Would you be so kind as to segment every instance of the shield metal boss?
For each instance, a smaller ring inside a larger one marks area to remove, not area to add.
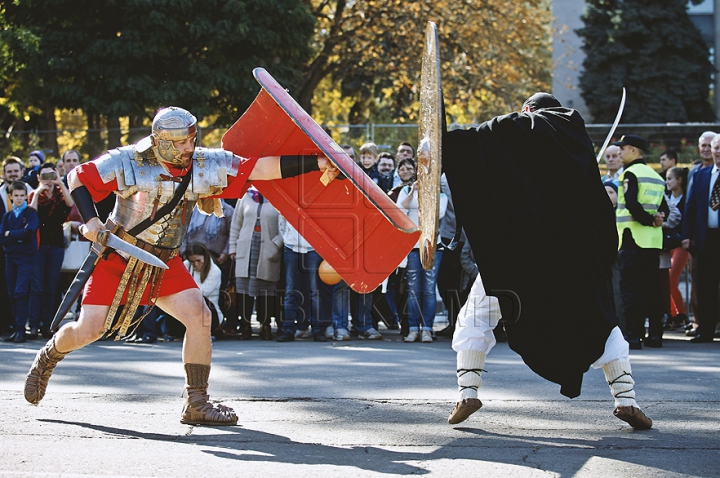
[[[442,166],[441,161],[442,117],[443,112],[442,101],[440,62],[437,27],[434,22],[428,22],[426,30],[426,39],[422,63],[420,98],[419,131],[417,154],[418,200],[418,225],[421,232],[420,241],[420,256],[422,265],[425,270],[431,270],[434,263],[439,225],[439,210]]]

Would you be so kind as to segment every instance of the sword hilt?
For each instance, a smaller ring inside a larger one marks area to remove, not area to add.
[[[98,252],[98,256],[96,261],[96,265],[101,259],[106,259],[109,253],[114,249],[108,248],[107,243],[109,236],[110,238],[111,231],[107,230],[102,230],[97,233],[96,239],[97,237],[97,243],[101,246]]]
[[[110,232],[110,231],[106,230],[102,230],[97,233],[97,242],[104,247],[107,247],[107,240],[109,236]]]

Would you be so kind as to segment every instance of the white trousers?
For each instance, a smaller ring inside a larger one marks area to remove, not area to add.
[[[492,296],[487,297],[480,274],[478,275],[472,287],[467,301],[459,312],[452,343],[453,350],[457,352],[464,350],[472,350],[488,354],[496,343],[493,330],[501,318],[501,314],[498,299]],[[603,355],[590,366],[597,369],[614,360],[629,360],[629,346],[618,327],[615,327],[611,332],[606,342]]]

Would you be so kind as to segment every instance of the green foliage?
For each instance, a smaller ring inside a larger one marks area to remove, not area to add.
[[[315,20],[306,4],[301,0],[105,0],[17,0],[6,7],[5,17],[15,32],[27,31],[37,39],[37,49],[8,47],[13,57],[25,66],[15,81],[32,86],[32,95],[24,98],[11,94],[9,102],[52,105],[57,108],[81,109],[87,113],[113,117],[149,117],[159,107],[172,104],[187,108],[200,118],[212,116],[219,122],[231,124],[253,100],[260,88],[250,73],[257,66],[265,67],[283,84],[291,86],[300,82],[300,68],[311,55],[309,44]]]
[[[623,85],[627,90],[628,96],[622,121],[626,123],[655,123],[701,121],[713,121],[714,117],[709,94],[713,67],[709,59],[709,49],[687,15],[687,0],[589,0],[583,18],[585,26],[576,32],[584,41],[583,49],[586,54],[580,79],[582,94],[596,123],[612,122],[616,114],[618,101]]]

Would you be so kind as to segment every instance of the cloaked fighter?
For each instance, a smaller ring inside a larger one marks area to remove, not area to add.
[[[428,171],[441,169],[447,176],[459,226],[463,227],[477,262],[479,274],[458,317],[452,345],[457,354],[458,401],[448,420],[452,424],[461,423],[482,406],[478,394],[486,356],[495,344],[493,329],[503,317],[509,345],[536,374],[560,385],[561,394],[573,398],[580,394],[583,375],[590,367],[602,369],[615,399],[614,415],[639,430],[653,426],[635,401],[634,381],[629,360],[629,351],[612,308],[607,285],[617,253],[618,238],[612,205],[601,182],[592,144],[581,116],[574,110],[566,108],[551,94],[538,93],[525,100],[521,111],[494,118],[473,129],[442,131],[441,140],[433,141],[428,131],[419,141],[439,150],[442,144],[442,164],[430,164]],[[421,88],[421,114],[443,115],[437,30],[432,22],[428,23],[423,78],[429,68],[432,81]],[[441,118],[422,120],[423,124],[443,124]],[[545,180],[549,165],[554,173],[551,185]],[[432,210],[419,213],[432,217]],[[431,208],[438,202],[426,201]]]

